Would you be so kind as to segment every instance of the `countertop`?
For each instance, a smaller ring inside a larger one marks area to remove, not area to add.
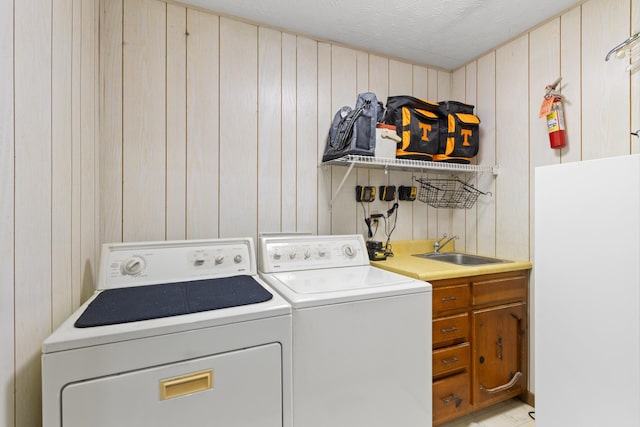
[[[383,269],[425,281],[498,273],[531,269],[532,265],[529,261],[517,260],[504,257],[495,257],[512,262],[469,266],[464,266],[412,256],[413,254],[417,254],[433,252],[433,244],[436,240],[413,240],[392,242],[392,249],[394,256],[382,261],[371,261],[371,265]],[[454,241],[446,245],[440,252],[454,252]]]

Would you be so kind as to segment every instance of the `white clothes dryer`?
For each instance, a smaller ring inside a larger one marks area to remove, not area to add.
[[[259,271],[263,279],[293,306],[293,407],[294,425],[304,427],[428,427],[432,426],[431,371],[431,284],[370,266],[365,244],[361,235],[341,236],[274,236],[261,238]]]
[[[42,348],[43,427],[138,427],[143,425],[192,427],[206,425],[254,427],[292,427],[291,396],[291,306],[257,276],[255,249],[251,238],[103,244],[96,293],[44,341]]]

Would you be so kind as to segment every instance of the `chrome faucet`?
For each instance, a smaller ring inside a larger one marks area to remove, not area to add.
[[[438,253],[443,247],[453,240],[460,238],[457,236],[453,236],[449,238],[448,239],[447,238],[447,234],[444,234],[442,238],[434,243],[434,253]],[[446,239],[447,239],[447,240],[443,243],[441,243],[441,242]]]

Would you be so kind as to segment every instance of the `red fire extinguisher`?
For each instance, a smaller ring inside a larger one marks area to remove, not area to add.
[[[553,83],[545,87],[546,92],[540,113],[540,117],[546,116],[546,120],[550,143],[550,147],[554,149],[564,147],[566,144],[566,140],[565,135],[566,131],[563,112],[562,101],[563,97],[556,89],[562,78],[560,77]]]

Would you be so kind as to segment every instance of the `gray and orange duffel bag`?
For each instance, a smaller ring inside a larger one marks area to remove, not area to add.
[[[440,127],[440,131],[439,148],[437,153],[433,155],[433,160],[436,161],[458,163],[470,163],[472,157],[477,155],[479,148],[479,127],[480,121],[478,117],[473,114],[474,106],[455,101],[444,101],[439,103]]]
[[[439,104],[409,96],[392,96],[387,99],[386,112],[383,121],[388,124],[395,125],[397,133],[401,140],[397,143],[396,158],[401,159],[408,159],[429,161],[438,153],[441,130],[441,122],[439,118]]]

